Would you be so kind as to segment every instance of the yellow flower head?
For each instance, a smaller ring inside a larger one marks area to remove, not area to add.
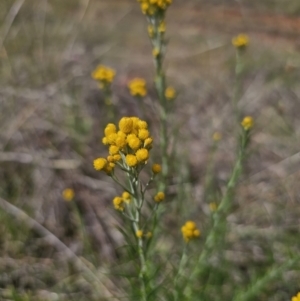
[[[173,100],[176,96],[176,92],[174,88],[170,86],[166,88],[165,92],[165,96],[167,100]]]
[[[107,164],[107,160],[104,158],[98,158],[94,160],[93,165],[94,167],[97,171],[104,170]]]
[[[150,134],[148,130],[146,129],[140,129],[138,133],[138,135],[139,139],[144,140],[148,138]]]
[[[125,133],[121,131],[118,131],[117,136],[115,140],[116,147],[117,145],[120,149],[121,148],[125,147],[127,142],[126,139],[127,137]]]
[[[137,165],[138,163],[138,161],[135,155],[128,154],[126,157],[126,163],[129,167],[133,167]]]
[[[114,144],[117,138],[117,134],[115,133],[110,133],[107,137],[106,135],[106,140],[107,144]]]
[[[109,154],[113,156],[114,155],[118,154],[119,152],[119,147],[115,145],[111,145],[109,148]]]
[[[245,34],[240,34],[238,35],[232,39],[232,42],[233,46],[234,46],[239,49],[247,47],[249,43],[249,37]]]
[[[131,95],[134,96],[141,97],[145,97],[147,93],[146,82],[144,79],[140,78],[136,78],[132,80],[131,80],[128,85],[129,90]]]
[[[183,237],[186,242],[188,242],[192,239],[195,238],[200,237],[201,233],[199,229],[197,229],[195,222],[191,221],[187,221],[182,227],[181,230]]]
[[[146,233],[146,237],[149,239],[153,236],[151,231],[149,231]]]
[[[105,85],[110,84],[113,80],[115,76],[115,71],[112,69],[108,67],[101,65],[100,65],[96,67],[96,68],[92,73],[92,78],[97,81],[100,82],[100,87],[104,87]]]
[[[120,160],[121,160],[122,156],[121,158],[121,155],[118,154],[113,156],[114,162],[116,162]]]
[[[151,149],[152,148],[152,144],[153,140],[150,136],[149,138],[145,139],[144,143],[144,147],[148,149]]]
[[[142,238],[143,234],[143,231],[141,230],[137,230],[136,233],[136,237],[138,238]]]
[[[119,122],[119,127],[120,131],[121,131],[126,134],[132,133],[131,132],[133,128],[133,122],[131,118],[129,117],[123,117]]]
[[[300,292],[298,292],[297,295],[292,297],[291,300],[292,301],[300,301]]]
[[[158,30],[160,33],[164,33],[166,30],[166,25],[164,21],[162,21],[159,26],[158,29]]]
[[[63,190],[62,195],[64,200],[67,201],[72,201],[75,195],[74,190],[70,188],[67,188]]]
[[[121,211],[125,210],[124,209],[124,205],[123,200],[121,197],[115,197],[113,200],[113,204],[115,209]]]
[[[152,52],[153,57],[156,58],[160,55],[160,49],[156,48],[154,48]]]
[[[128,205],[131,201],[131,197],[130,193],[129,193],[126,191],[122,193],[122,197],[125,203],[126,202]]]
[[[158,202],[162,202],[165,198],[165,196],[164,192],[158,192],[154,197],[155,202],[160,203]]]
[[[136,157],[139,162],[143,162],[147,161],[149,157],[149,153],[147,149],[143,148],[142,148],[138,150],[137,149],[136,156]]]
[[[129,134],[127,137],[127,142],[131,149],[136,150],[141,146],[141,140],[134,134]]]
[[[104,133],[106,137],[110,135],[111,134],[116,133],[116,125],[111,123],[110,123],[105,127],[104,132]]]
[[[254,124],[253,118],[250,116],[246,116],[241,123],[242,126],[245,131],[249,131],[252,128]]]
[[[160,164],[153,164],[152,167],[152,171],[155,175],[156,174],[160,173],[162,169]]]
[[[142,130],[143,129],[147,129],[148,127],[148,126],[147,122],[142,120],[138,120],[137,124],[138,128],[138,129]]]

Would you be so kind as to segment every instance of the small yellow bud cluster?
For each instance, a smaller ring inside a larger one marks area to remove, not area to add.
[[[101,65],[100,65],[96,67],[96,68],[92,73],[91,75],[94,80],[96,80],[99,84],[100,88],[105,88],[111,84],[115,76],[115,71],[112,69],[108,67]]]
[[[141,9],[143,13],[149,16],[153,16],[159,13],[161,13],[165,11],[172,2],[174,0],[136,0],[140,3]]]
[[[148,34],[151,39],[156,38],[158,34],[161,35],[165,33],[166,29],[166,25],[165,21],[160,21],[160,22],[157,27],[154,27],[152,24],[148,25]]]
[[[187,221],[182,227],[181,230],[183,237],[186,242],[188,242],[192,239],[199,237],[200,237],[201,233],[199,229],[197,229],[195,222],[191,221]]]
[[[99,171],[102,170],[109,174],[112,172],[117,162],[121,162],[123,167],[127,168],[136,167],[145,164],[149,157],[149,151],[152,147],[153,138],[150,135],[147,122],[143,121],[136,117],[124,117],[119,120],[118,129],[114,123],[109,123],[105,128],[104,133],[104,137],[102,140],[103,144],[109,146],[109,155],[105,158],[98,158],[94,160],[94,168]]]
[[[126,191],[124,192],[123,192],[121,197],[118,196],[113,199],[113,204],[115,209],[121,211],[123,211],[125,207],[125,204],[129,204],[131,201],[131,194]]]
[[[149,239],[152,237],[152,232],[148,231],[149,232],[145,233],[141,230],[137,230],[136,233],[136,237],[138,238],[142,238],[144,236]]]
[[[297,295],[292,297],[291,301],[300,301],[300,293],[299,291]]]
[[[145,97],[147,93],[146,82],[144,79],[140,78],[136,78],[132,80],[131,80],[128,85],[129,90],[131,95],[133,96],[140,97]]]
[[[241,123],[242,126],[245,131],[249,131],[252,128],[254,124],[253,118],[250,116],[246,116]]]
[[[73,200],[75,195],[74,190],[70,188],[67,188],[63,190],[62,195],[64,200],[68,202]]]
[[[243,34],[240,34],[238,35],[232,39],[232,42],[233,46],[237,48],[238,49],[242,49],[248,46],[249,44],[249,37],[247,35]]]

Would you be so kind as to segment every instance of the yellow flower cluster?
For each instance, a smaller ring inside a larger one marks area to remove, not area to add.
[[[253,118],[250,116],[246,116],[241,123],[241,124],[245,131],[248,131],[253,127],[254,123]]]
[[[300,292],[298,292],[298,294],[296,296],[292,297],[291,301],[300,301]]]
[[[146,82],[144,79],[140,78],[136,78],[132,80],[131,80],[128,85],[129,90],[131,95],[134,96],[141,97],[145,97],[147,93]]]
[[[192,239],[195,238],[200,237],[201,233],[199,229],[197,229],[195,222],[191,221],[187,221],[182,227],[181,230],[183,237],[186,242],[188,242]]]
[[[140,4],[142,12],[147,15],[150,16],[156,15],[158,13],[166,10],[171,3],[172,5],[172,1],[174,0],[137,0]]]
[[[122,195],[121,197],[118,196],[113,199],[113,204],[115,209],[121,211],[123,211],[125,207],[125,204],[129,204],[131,201],[131,196],[126,190]]]
[[[67,188],[63,190],[62,195],[64,200],[67,201],[72,201],[75,195],[74,190],[70,188]]]
[[[153,138],[150,135],[147,122],[135,117],[124,117],[119,120],[118,130],[116,124],[110,123],[105,127],[104,133],[104,137],[102,140],[103,144],[109,146],[109,155],[105,158],[98,158],[94,160],[94,168],[99,171],[102,170],[110,174],[113,170],[116,163],[120,163],[126,169],[139,166],[146,163],[149,157],[149,151],[152,147]]]
[[[242,48],[244,48],[248,46],[249,42],[249,37],[247,35],[243,34],[240,34],[238,35],[232,39],[232,43],[233,45],[234,46],[239,49]]]
[[[111,84],[115,76],[115,71],[112,69],[108,67],[101,65],[100,65],[96,67],[96,69],[91,73],[92,78],[98,82],[101,88]]]

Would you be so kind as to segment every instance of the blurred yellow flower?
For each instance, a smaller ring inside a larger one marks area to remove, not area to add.
[[[158,30],[160,33],[164,33],[166,30],[166,25],[164,21],[162,21],[159,25]]]
[[[200,237],[201,233],[199,229],[197,229],[195,222],[191,221],[187,221],[182,227],[181,230],[183,237],[186,242],[188,242],[192,239],[199,237]]]
[[[115,197],[113,200],[113,204],[115,209],[121,211],[125,210],[124,209],[123,199],[120,197]]]
[[[67,188],[63,190],[62,195],[64,200],[67,201],[72,201],[74,198],[75,194],[74,190],[70,188]]]
[[[160,54],[160,50],[158,48],[154,48],[152,52],[153,57],[157,58]]]
[[[98,171],[103,170],[105,168],[107,164],[107,160],[104,158],[98,158],[94,160],[93,164],[94,168]]]
[[[92,78],[100,83],[100,88],[103,87],[108,84],[111,84],[116,74],[114,70],[108,67],[101,65],[100,65],[96,67],[96,69],[91,73]]]
[[[158,202],[162,202],[165,198],[165,196],[164,192],[158,192],[154,197],[155,202],[160,203]]]
[[[161,172],[161,168],[162,169],[160,164],[153,164],[152,167],[152,172],[155,174],[157,174]]]
[[[241,124],[245,131],[248,131],[253,127],[254,123],[253,118],[250,116],[246,116],[241,123]]]
[[[128,205],[131,201],[131,197],[130,193],[129,193],[126,191],[122,193],[122,197],[125,203],[126,202]]]
[[[143,234],[143,231],[142,230],[138,230],[136,231],[136,235],[138,238],[142,238]]]
[[[300,301],[300,293],[299,291],[297,295],[292,297],[291,300],[292,301]]]
[[[140,78],[136,78],[132,80],[131,80],[128,85],[129,90],[131,95],[134,96],[141,97],[145,97],[147,93],[146,82],[144,79]]]
[[[244,47],[248,46],[249,42],[249,37],[245,34],[240,34],[238,35],[232,39],[232,44],[237,48],[246,48]]]
[[[170,86],[166,88],[165,92],[165,96],[167,100],[173,100],[176,96],[176,92],[174,88]]]

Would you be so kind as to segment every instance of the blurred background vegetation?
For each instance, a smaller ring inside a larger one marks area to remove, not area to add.
[[[108,121],[102,93],[89,75],[99,62],[112,67],[118,72],[113,87],[113,101],[119,117],[124,115],[144,117],[152,123],[154,136],[158,136],[152,101],[156,97],[152,83],[153,73],[151,50],[145,21],[135,0],[13,0],[0,0],[0,198],[23,211],[41,225],[49,230],[76,254],[98,267],[121,263],[123,239],[114,225],[122,223],[113,212],[110,199],[120,193],[108,177],[93,171],[92,160],[106,152],[100,142],[104,126]],[[175,0],[167,15],[167,35],[169,39],[166,64],[168,80],[179,92],[171,117],[176,134],[173,143],[178,140],[177,157],[172,168],[172,184],[168,189],[170,198],[162,225],[164,239],[161,243],[161,252],[167,254],[180,238],[180,230],[174,226],[188,217],[197,220],[204,232],[207,225],[203,222],[210,214],[204,187],[206,169],[211,150],[213,133],[218,130],[222,135],[213,170],[212,190],[216,194],[223,189],[234,159],[235,147],[231,101],[234,83],[235,52],[231,44],[231,37],[241,32],[248,34],[251,41],[245,57],[243,76],[243,93],[239,105],[244,115],[253,115],[256,121],[249,159],[235,199],[235,209],[229,218],[230,229],[225,256],[229,265],[216,274],[215,287],[225,295],[230,295],[230,287],[220,287],[224,278],[232,277],[232,283],[248,283],[252,277],[254,268],[265,274],[273,262],[283,262],[290,251],[300,253],[294,242],[299,240],[299,205],[300,73],[300,2],[296,0],[207,1],[193,0],[185,1]],[[0,300],[95,300],[89,283],[77,271],[73,263],[66,260],[66,255],[46,236],[22,223],[22,215],[12,216],[3,204],[0,214]],[[282,279],[268,288],[260,300],[288,300],[299,288],[299,274],[291,271],[282,275]],[[126,83],[135,76],[148,79],[149,95],[145,102],[147,110],[143,111],[129,94]],[[68,187],[74,188],[76,196],[74,202],[65,202],[61,192]],[[114,277],[104,285],[114,288]]]

